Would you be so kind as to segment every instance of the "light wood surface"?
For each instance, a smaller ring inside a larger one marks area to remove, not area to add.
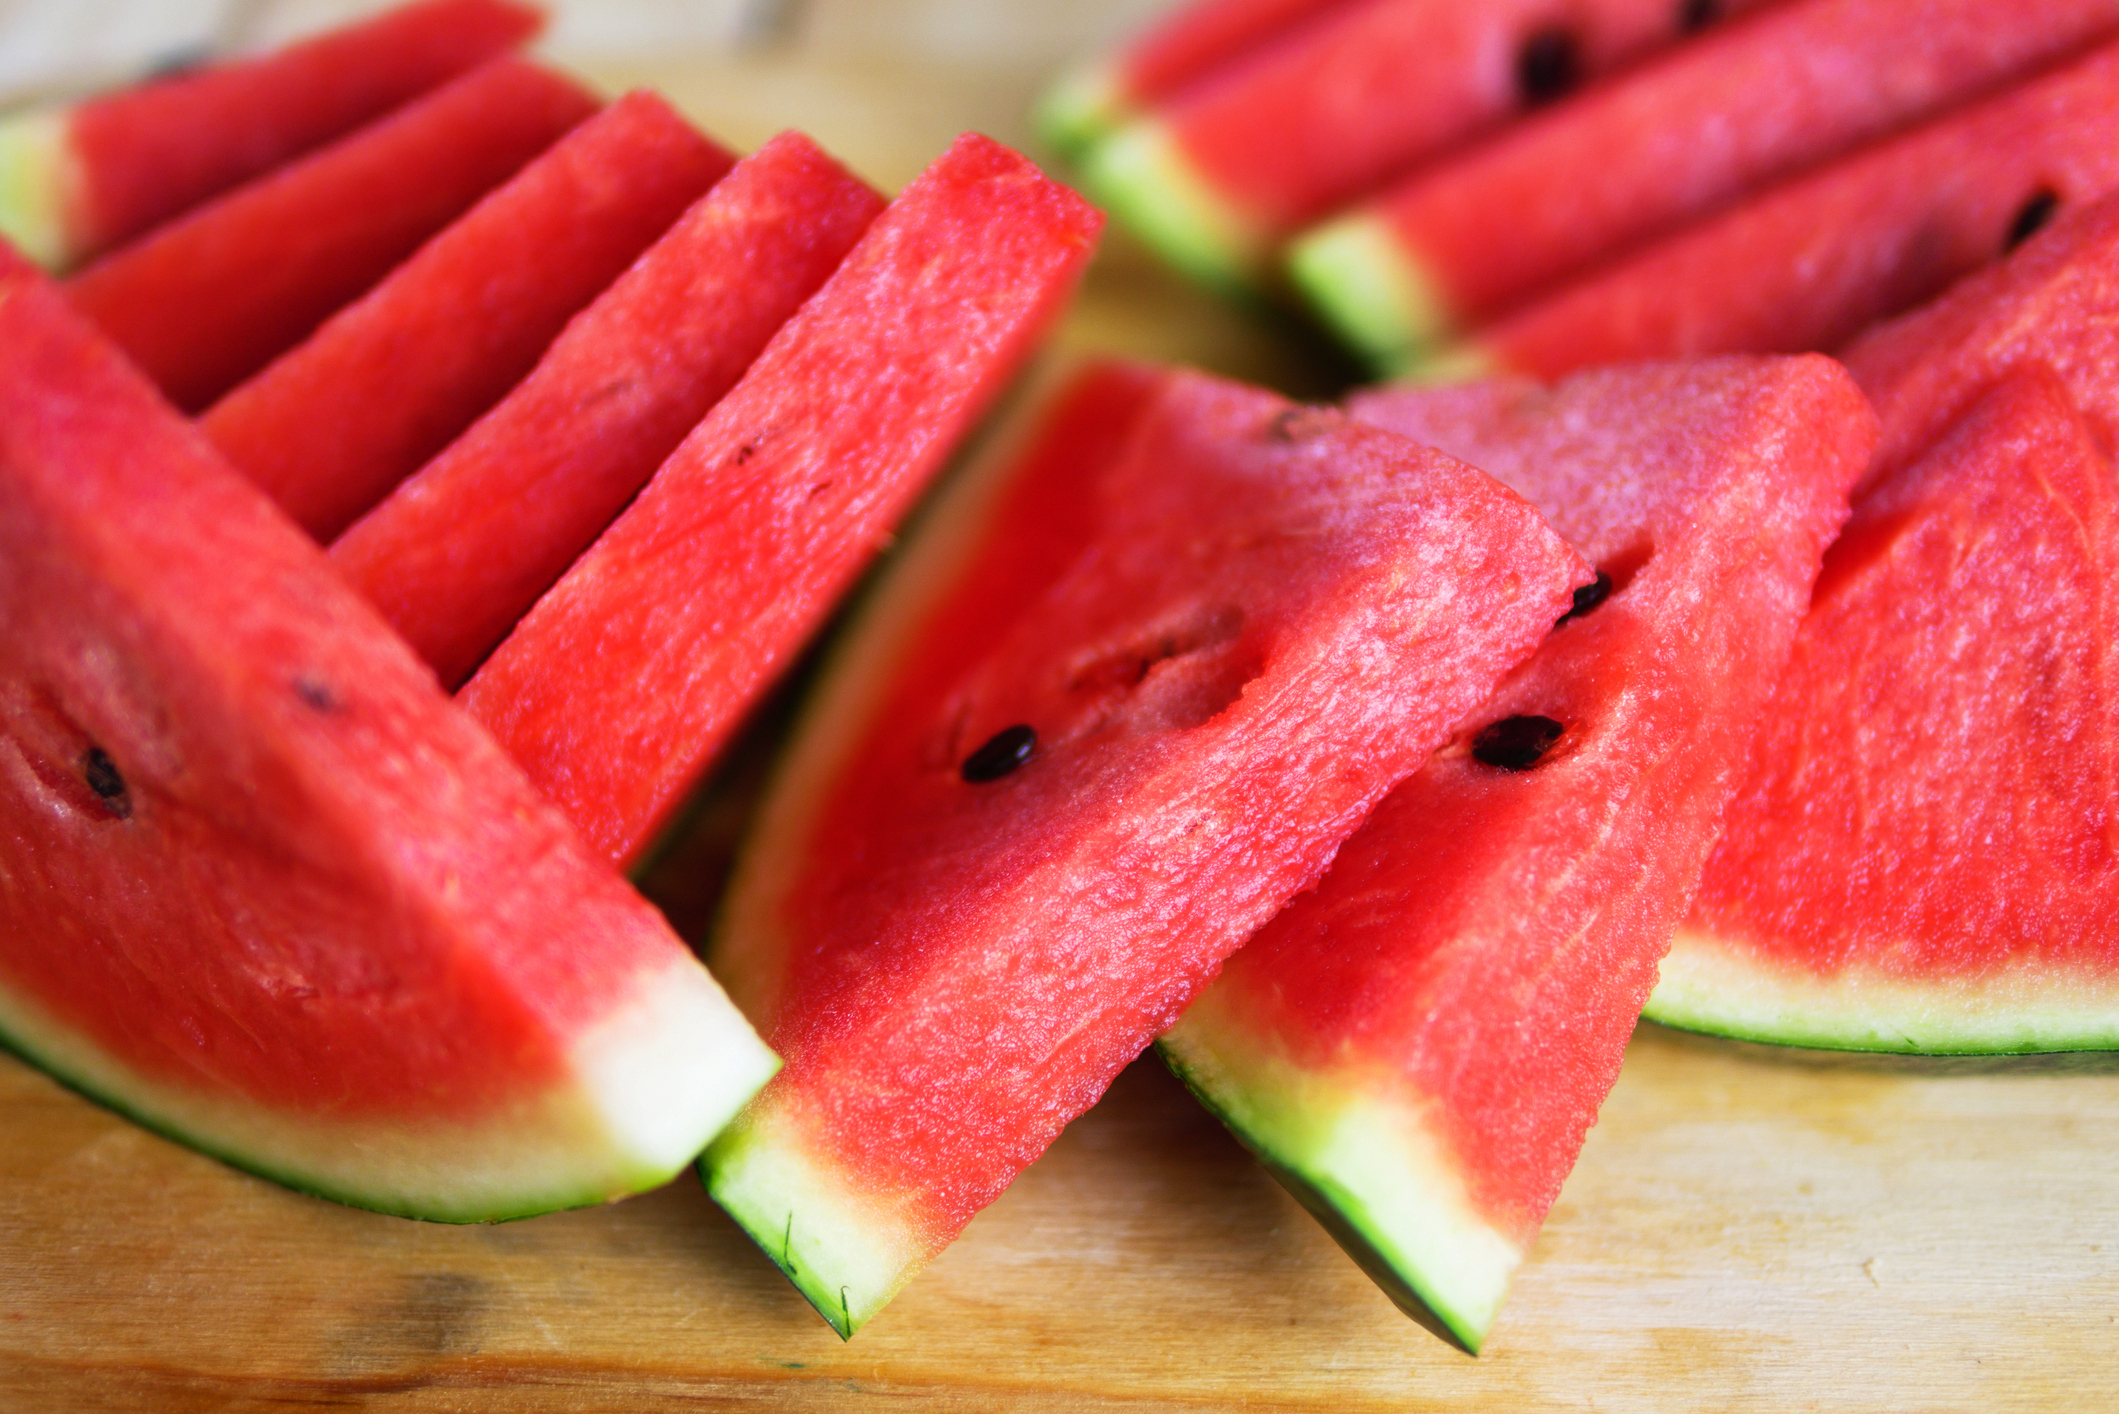
[[[0,1411],[274,1410],[325,1406],[464,1411],[914,1408],[1072,1410],[1226,1409],[2085,1410],[2119,1408],[2119,1075],[1917,1073],[1809,1065],[1648,1029],[1634,1041],[1625,1072],[1482,1357],[1472,1359],[1407,1321],[1151,1060],[1140,1064],[857,1339],[842,1345],[689,1178],[628,1204],[486,1228],[445,1228],[365,1214],[289,1193],[150,1136],[0,1056]],[[628,60],[591,56],[584,67],[609,88],[655,82],[713,131],[746,147],[799,124],[887,187],[902,183],[964,127],[1025,141],[1024,110],[1062,29],[1109,30],[1114,5],[1039,20],[1019,46],[966,55],[920,41],[943,6],[818,4],[765,47]],[[1306,392],[1330,389],[1345,371],[1314,347],[1189,292],[1120,239],[1107,249],[1060,343],[1192,361]]]

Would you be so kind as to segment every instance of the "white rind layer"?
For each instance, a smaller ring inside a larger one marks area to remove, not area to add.
[[[1476,1354],[1497,1315],[1524,1250],[1476,1211],[1452,1154],[1428,1124],[1424,1106],[1401,1100],[1402,1088],[1364,1084],[1362,1072],[1306,1071],[1276,1053],[1271,1041],[1220,1017],[1211,988],[1158,1043],[1167,1061],[1194,1093],[1312,1209],[1402,1307],[1407,1289]]]
[[[1914,1054],[2018,1054],[2119,1049],[2119,979],[2069,968],[2055,959],[2032,959],[1980,975],[1915,979],[1870,966],[1823,975],[1772,965],[1742,946],[1694,929],[1680,928],[1643,1015],[1659,1024],[1734,1038],[1812,1048]]]
[[[489,1221],[602,1202],[664,1183],[681,1169],[771,1075],[779,1065],[695,961],[686,955],[639,976],[627,999],[575,1042],[571,1079],[476,1119],[392,1121],[386,1117],[291,1113],[232,1094],[214,1094],[142,1076],[26,997],[0,989],[0,1037],[67,1083],[150,1127],[234,1165],[302,1190],[365,1208],[440,1222]]]
[[[51,271],[62,271],[72,260],[66,219],[77,175],[68,147],[66,111],[37,109],[0,118],[0,234],[31,260]]]

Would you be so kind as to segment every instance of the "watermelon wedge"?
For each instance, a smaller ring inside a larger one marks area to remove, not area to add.
[[[462,689],[459,699],[601,851],[623,863],[637,859],[762,692],[813,632],[1059,311],[1089,259],[1102,219],[1073,193],[1043,178],[1027,160],[988,139],[967,134],[911,184],[657,473],[637,499],[529,613]]]
[[[1279,241],[1395,175],[1526,108],[1548,102],[1587,78],[1674,38],[1698,20],[1746,5],[1680,4],[1665,0],[1424,0],[1368,0],[1339,7],[1198,80],[1089,151],[1081,166],[1085,189],[1170,262],[1210,286],[1241,293],[1267,286]]]
[[[1053,1140],[1178,1013],[1240,941],[1320,872],[1342,837],[1546,631],[1586,573],[1528,506],[1475,472],[1399,437],[1200,375],[1099,367],[1063,395],[1044,435],[956,487],[877,595],[816,695],[738,866],[711,962],[788,1065],[704,1159],[709,1188],[837,1331],[850,1336]]]
[[[660,97],[634,92],[581,124],[295,348],[217,402],[199,421],[217,448],[311,534],[327,543],[466,429],[532,369],[569,318],[597,296],[733,165],[734,157],[699,134]]]
[[[0,650],[0,1037],[54,1074],[168,1135],[293,1186],[388,1212],[453,1221],[498,1218],[612,1198],[665,1180],[773,1070],[775,1061],[660,917],[589,850],[295,529],[222,460],[28,263],[0,244]]]
[[[1953,106],[2119,32],[2119,14],[2107,0],[2057,0],[2027,8],[2013,0],[1927,0],[1916,11],[1868,0],[1800,0],[1690,42],[1560,108],[1533,115],[1465,154],[1418,170],[1294,242],[1287,257],[1296,282],[1329,324],[1375,363],[1388,368],[1488,320],[1543,289],[1782,177]]]
[[[1814,358],[1636,366],[1587,374],[1551,389],[1514,381],[1435,391],[1387,390],[1355,398],[1353,414],[1482,465],[1535,503],[1603,575],[1532,658],[1459,727],[1456,739],[1384,800],[1322,878],[1254,937],[1160,1043],[1172,1067],[1408,1312],[1425,1307],[1476,1352],[1611,1084],[1669,938],[1688,906],[1763,705],[1784,662],[1822,553],[1845,517],[1846,493],[1875,445],[1874,415],[1838,365]]]
[[[1668,960],[1649,1012],[1665,1024],[1788,1044],[1857,1050],[1959,1053],[2119,1049],[2119,664],[2119,472],[2053,372],[2029,361],[2004,376],[1931,449],[1867,494],[1832,555],[1693,911]]]
[[[69,105],[25,111],[0,118],[0,234],[53,270],[71,268],[311,149],[333,140],[532,38],[543,22],[537,10],[505,0],[423,0],[263,56],[217,64]]]
[[[332,560],[435,670],[445,687],[454,690],[607,525],[847,254],[884,205],[880,197],[800,134],[788,132],[743,161],[561,335],[531,375],[479,423],[331,545]]]
[[[1486,327],[1461,346],[1411,369],[1426,379],[1502,370],[1548,378],[1604,362],[1736,351],[1789,352],[1837,348],[1874,321],[1907,310],[2008,251],[2053,215],[2119,189],[2119,153],[2109,139],[2119,120],[2119,45],[2107,45],[2082,59],[1772,190],[1637,253]]]
[[[208,203],[84,269],[66,284],[73,303],[128,353],[181,409],[196,413],[309,335],[323,319],[358,295],[596,109],[597,102],[574,82],[521,60],[499,59],[366,128]]]

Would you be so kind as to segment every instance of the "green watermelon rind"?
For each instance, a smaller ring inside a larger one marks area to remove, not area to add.
[[[28,258],[47,269],[60,269],[70,256],[66,225],[67,196],[74,165],[68,153],[66,116],[63,110],[32,110],[0,118],[0,233]]]
[[[1200,284],[1244,303],[1263,304],[1268,255],[1265,239],[1197,170],[1168,126],[1153,118],[1140,119],[1124,127],[1088,152],[1080,167],[1081,184],[1089,196],[1171,264]]]
[[[1252,1034],[1228,1024],[1224,1045],[1208,1003],[1195,1006],[1155,1044],[1171,1071],[1329,1232],[1402,1312],[1477,1354],[1497,1316],[1523,1251],[1475,1212],[1444,1148],[1428,1133],[1418,1112],[1395,1108],[1355,1078],[1299,1069],[1284,1058],[1264,1058]]]
[[[1060,154],[1075,162],[1121,128],[1133,114],[1126,101],[1113,64],[1101,60],[1085,63],[1063,73],[1039,101],[1033,118],[1040,137]]]
[[[778,1060],[750,1035],[731,1030],[726,1004],[692,1005],[711,981],[689,961],[667,975],[645,978],[637,993],[648,1005],[619,1008],[602,1023],[603,1034],[621,1040],[616,1064],[577,1066],[582,1087],[555,1090],[509,1107],[487,1125],[444,1123],[425,1128],[348,1120],[305,1126],[295,1116],[272,1116],[239,1097],[215,1098],[146,1080],[25,999],[0,987],[0,1046],[74,1091],[161,1136],[236,1168],[302,1193],[393,1216],[447,1223],[497,1222],[601,1203],[659,1186],[683,1171],[696,1151],[778,1070]],[[390,1184],[387,1157],[372,1182],[333,1175],[317,1165],[286,1161],[287,1151],[304,1146],[342,1155],[387,1150],[395,1143],[411,1154],[415,1184]],[[667,1061],[688,1051],[690,1062],[676,1078],[688,1089],[673,1109],[638,1092],[641,1076],[669,1073]],[[629,1107],[650,1118],[629,1137],[613,1133],[611,1110]],[[437,1160],[465,1177],[458,1191],[432,1177]],[[703,1032],[725,1042],[704,1058],[695,1038]],[[506,1179],[510,1158],[534,1180]],[[685,1135],[647,1135],[644,1128],[671,1129],[672,1119]],[[689,1038],[672,1047],[655,1044],[668,1036]],[[598,1090],[607,1098],[620,1103],[598,1107]],[[601,1086],[586,1073],[601,1067]]]
[[[1292,241],[1284,257],[1290,281],[1320,319],[1347,346],[1383,375],[1396,375],[1416,367],[1438,351],[1455,329],[1441,294],[1380,216],[1358,211],[1315,227]]]
[[[1680,930],[1642,1016],[1676,1030],[1791,1048],[1911,1056],[2014,1056],[2119,1050],[2119,986],[2086,972],[2078,979],[2045,963],[2028,963],[2012,974],[1920,980],[1871,968],[1807,975],[1760,961],[1745,948],[1687,928]]]

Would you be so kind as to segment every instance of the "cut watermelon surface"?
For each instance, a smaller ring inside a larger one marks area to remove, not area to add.
[[[1061,309],[1091,255],[1102,219],[1073,193],[1043,178],[1027,160],[988,139],[967,134],[911,184],[650,481],[637,500],[540,601],[461,690],[460,699],[596,846],[623,863],[639,856],[761,693],[789,663]]]
[[[2055,374],[2030,361],[2004,377],[1928,451],[1867,494],[1832,555],[1692,914],[1666,963],[1649,1015],[1666,1024],[1798,1045],[1875,1051],[2000,1052],[2119,1049],[2119,592],[2119,477]]]
[[[1839,366],[1816,357],[1641,366],[1588,374],[1550,390],[1520,381],[1363,394],[1353,414],[1480,465],[1536,504],[1603,576],[1531,659],[1459,726],[1454,741],[1385,799],[1323,877],[1251,940],[1160,1043],[1172,1066],[1409,1312],[1423,1305],[1477,1351],[1610,1086],[1672,930],[1684,916],[1763,704],[1784,661],[1824,549],[1845,517],[1846,493],[1875,445],[1874,415]]]
[[[842,260],[884,205],[881,198],[807,139],[789,132],[746,159],[560,336],[532,374],[486,417],[332,545],[332,560],[454,690],[593,540]]]
[[[1227,953],[1321,871],[1340,839],[1544,633],[1587,573],[1527,505],[1479,474],[1397,436],[1201,376],[1097,367],[1069,388],[1038,437],[955,487],[863,615],[819,690],[738,867],[712,964],[789,1064],[705,1159],[708,1186],[837,1330],[850,1335],[1008,1184],[1204,986]]]
[[[50,269],[67,270],[309,150],[343,135],[529,39],[543,23],[537,10],[500,0],[425,0],[257,58],[226,62],[58,108],[36,109],[0,118],[0,233]]]
[[[1321,315],[1379,366],[1390,367],[1492,318],[1536,292],[1779,178],[1965,101],[2017,75],[2073,53],[2119,29],[2119,15],[2106,0],[2056,0],[2027,11],[2013,0],[1932,0],[1917,11],[1863,0],[1799,0],[1690,42],[1562,107],[1531,116],[1464,154],[1418,170],[1292,244],[1289,266]]]
[[[1428,378],[1507,370],[1547,378],[1606,362],[1738,351],[1789,352],[1838,348],[1873,322],[1916,306],[2002,255],[2053,215],[2092,202],[2119,185],[2119,156],[2109,138],[2119,120],[2119,47],[2107,46],[2081,60],[1763,193],[1538,300],[1414,371]]]
[[[309,335],[327,316],[367,290],[414,251],[594,111],[598,102],[574,82],[523,61],[502,58],[343,139],[209,202],[83,270],[66,284],[69,297],[185,411],[199,411]]]
[[[774,1060],[659,916],[594,856],[308,543],[78,317],[32,266],[0,249],[0,686],[0,1035],[58,1076],[163,1132],[282,1182],[371,1208],[444,1220],[490,1219],[600,1200],[659,1183],[687,1160],[773,1069]]]
[[[636,91],[582,123],[298,346],[216,403],[199,421],[218,449],[312,535],[327,543],[466,429],[535,365],[566,321],[598,295],[734,164],[734,157],[699,134],[659,96]]]

